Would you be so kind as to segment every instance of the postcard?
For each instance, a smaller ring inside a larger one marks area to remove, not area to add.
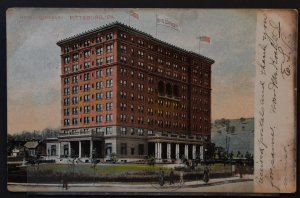
[[[7,158],[8,170],[7,189],[12,192],[45,193],[159,193],[180,193],[184,194],[224,192],[229,193],[292,193],[296,191],[296,116],[297,20],[298,14],[295,10],[263,9],[197,9],[95,8],[9,8],[6,13],[7,21],[7,58],[8,154]]]

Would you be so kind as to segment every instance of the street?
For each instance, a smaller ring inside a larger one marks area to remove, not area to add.
[[[174,192],[235,192],[253,192],[253,179],[252,175],[247,175],[241,179],[238,177],[212,179],[206,184],[202,181],[194,181],[186,182],[182,185],[177,183],[173,185],[169,185],[168,181],[166,181],[165,185],[161,187],[158,183],[144,184],[116,183],[76,184],[70,184],[67,190],[62,188],[62,185],[58,184],[26,184],[8,183],[8,191],[21,192],[61,192],[65,193],[70,192],[113,192],[151,192],[155,193]]]

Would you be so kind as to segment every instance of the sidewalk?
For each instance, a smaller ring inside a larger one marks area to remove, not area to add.
[[[118,182],[86,183],[69,183],[68,186],[69,188],[74,187],[87,187],[91,188],[96,187],[100,187],[105,188],[109,187],[126,188],[133,188],[131,187],[137,188],[146,189],[150,187],[153,188],[153,187],[158,188],[173,188],[177,186],[193,188],[197,187],[206,186],[212,186],[233,183],[251,181],[253,180],[253,175],[245,175],[241,178],[237,176],[226,178],[222,178],[210,179],[208,183],[203,182],[203,180],[191,181],[184,182],[182,185],[178,183],[172,184],[174,185],[169,185],[169,180],[165,181],[165,185],[161,187],[158,183],[159,182],[143,183],[124,183]],[[8,186],[12,186],[10,187],[17,186],[22,187],[22,186],[26,188],[29,187],[36,187],[34,188],[41,187],[57,187],[62,188],[62,184],[54,184],[48,183],[50,184],[36,183],[20,183],[8,182]]]

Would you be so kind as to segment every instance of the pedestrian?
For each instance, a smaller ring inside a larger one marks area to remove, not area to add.
[[[208,183],[209,179],[209,171],[208,167],[205,167],[204,170],[203,177],[203,181],[206,183]]]
[[[183,175],[183,171],[180,171],[180,184],[184,184]]]
[[[63,185],[66,190],[68,189],[68,177],[66,173],[64,176],[63,182],[65,183]]]
[[[171,169],[169,179],[170,177],[170,185],[174,184],[174,174],[173,169]]]
[[[163,186],[164,184],[164,171],[161,171],[159,177],[159,182],[160,186]]]

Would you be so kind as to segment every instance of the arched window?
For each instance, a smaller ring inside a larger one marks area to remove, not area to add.
[[[173,94],[175,97],[179,97],[179,89],[178,85],[174,85],[173,88]]]
[[[166,93],[168,96],[172,96],[172,87],[170,83],[167,83],[166,86]]]
[[[158,91],[159,95],[165,95],[164,84],[162,81],[159,81],[158,86]]]

